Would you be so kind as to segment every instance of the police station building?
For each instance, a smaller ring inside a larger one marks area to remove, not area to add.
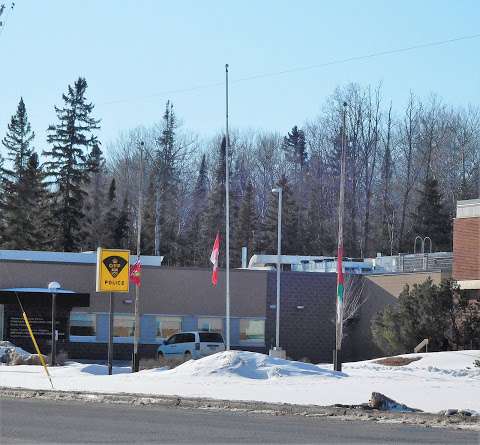
[[[54,281],[60,283],[62,289],[57,296],[56,328],[58,332],[57,351],[65,350],[70,358],[103,360],[107,358],[109,293],[96,293],[96,253],[69,253],[2,250],[0,254],[0,337],[33,352],[32,344],[21,317],[20,301],[29,318],[43,353],[49,353],[51,333],[51,296],[47,284]],[[217,288],[211,285],[211,270],[196,268],[173,268],[161,266],[161,257],[141,256],[142,274],[140,293],[140,357],[153,357],[159,344],[169,336],[179,331],[206,330],[225,333],[225,271],[219,271]],[[290,358],[297,359],[307,358],[315,362],[331,362],[335,333],[335,311],[336,275],[325,266],[323,273],[317,270],[318,264],[311,260],[313,269],[285,267],[281,275],[281,301],[280,344]],[[231,348],[265,352],[275,343],[276,272],[268,267],[256,271],[251,268],[230,270],[231,318]],[[394,304],[405,284],[419,283],[430,277],[437,283],[447,274],[434,260],[420,261],[420,270],[404,267],[405,258],[399,262],[403,267],[393,272],[375,273],[371,270],[360,278],[366,282],[362,287],[368,297],[348,327],[343,353],[346,360],[356,360],[375,357],[381,354],[372,341],[370,329],[371,318],[387,304]],[[130,292],[114,294],[114,359],[130,359],[133,347],[135,286],[130,284]]]

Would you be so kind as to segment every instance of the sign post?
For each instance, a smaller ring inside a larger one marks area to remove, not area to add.
[[[112,375],[113,349],[114,303],[113,292],[122,292],[124,293],[129,291],[129,268],[130,250],[107,249],[97,248],[97,254],[96,281],[96,292],[109,292],[109,330],[108,353],[108,374]]]

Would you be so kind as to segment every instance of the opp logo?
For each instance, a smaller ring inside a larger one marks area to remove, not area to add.
[[[126,266],[127,262],[124,258],[117,256],[109,256],[103,260],[103,263],[113,278],[116,278],[121,272],[125,266]]]

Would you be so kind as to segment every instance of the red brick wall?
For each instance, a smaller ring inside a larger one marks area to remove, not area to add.
[[[471,280],[480,279],[480,217],[474,217],[472,218],[458,218],[454,220],[453,247],[453,278],[457,280]]]

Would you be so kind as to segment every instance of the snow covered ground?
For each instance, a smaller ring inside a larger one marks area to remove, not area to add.
[[[380,392],[406,405],[429,412],[436,412],[447,408],[468,409],[480,415],[480,368],[473,366],[474,359],[480,359],[480,351],[443,352],[423,354],[409,354],[408,357],[421,356],[420,360],[398,367],[385,366],[369,361],[346,363],[343,367],[343,373],[334,372],[331,365],[316,365],[271,358],[263,354],[235,351],[227,351],[198,360],[192,360],[172,370],[160,369],[145,370],[131,375],[129,368],[115,367],[113,376],[107,376],[107,366],[69,362],[66,366],[50,369],[55,389],[62,390],[135,393],[240,400],[247,400],[301,404],[329,405],[337,403],[354,404],[367,402],[372,392]],[[0,366],[0,386],[36,389],[51,389],[49,382],[40,366]]]

